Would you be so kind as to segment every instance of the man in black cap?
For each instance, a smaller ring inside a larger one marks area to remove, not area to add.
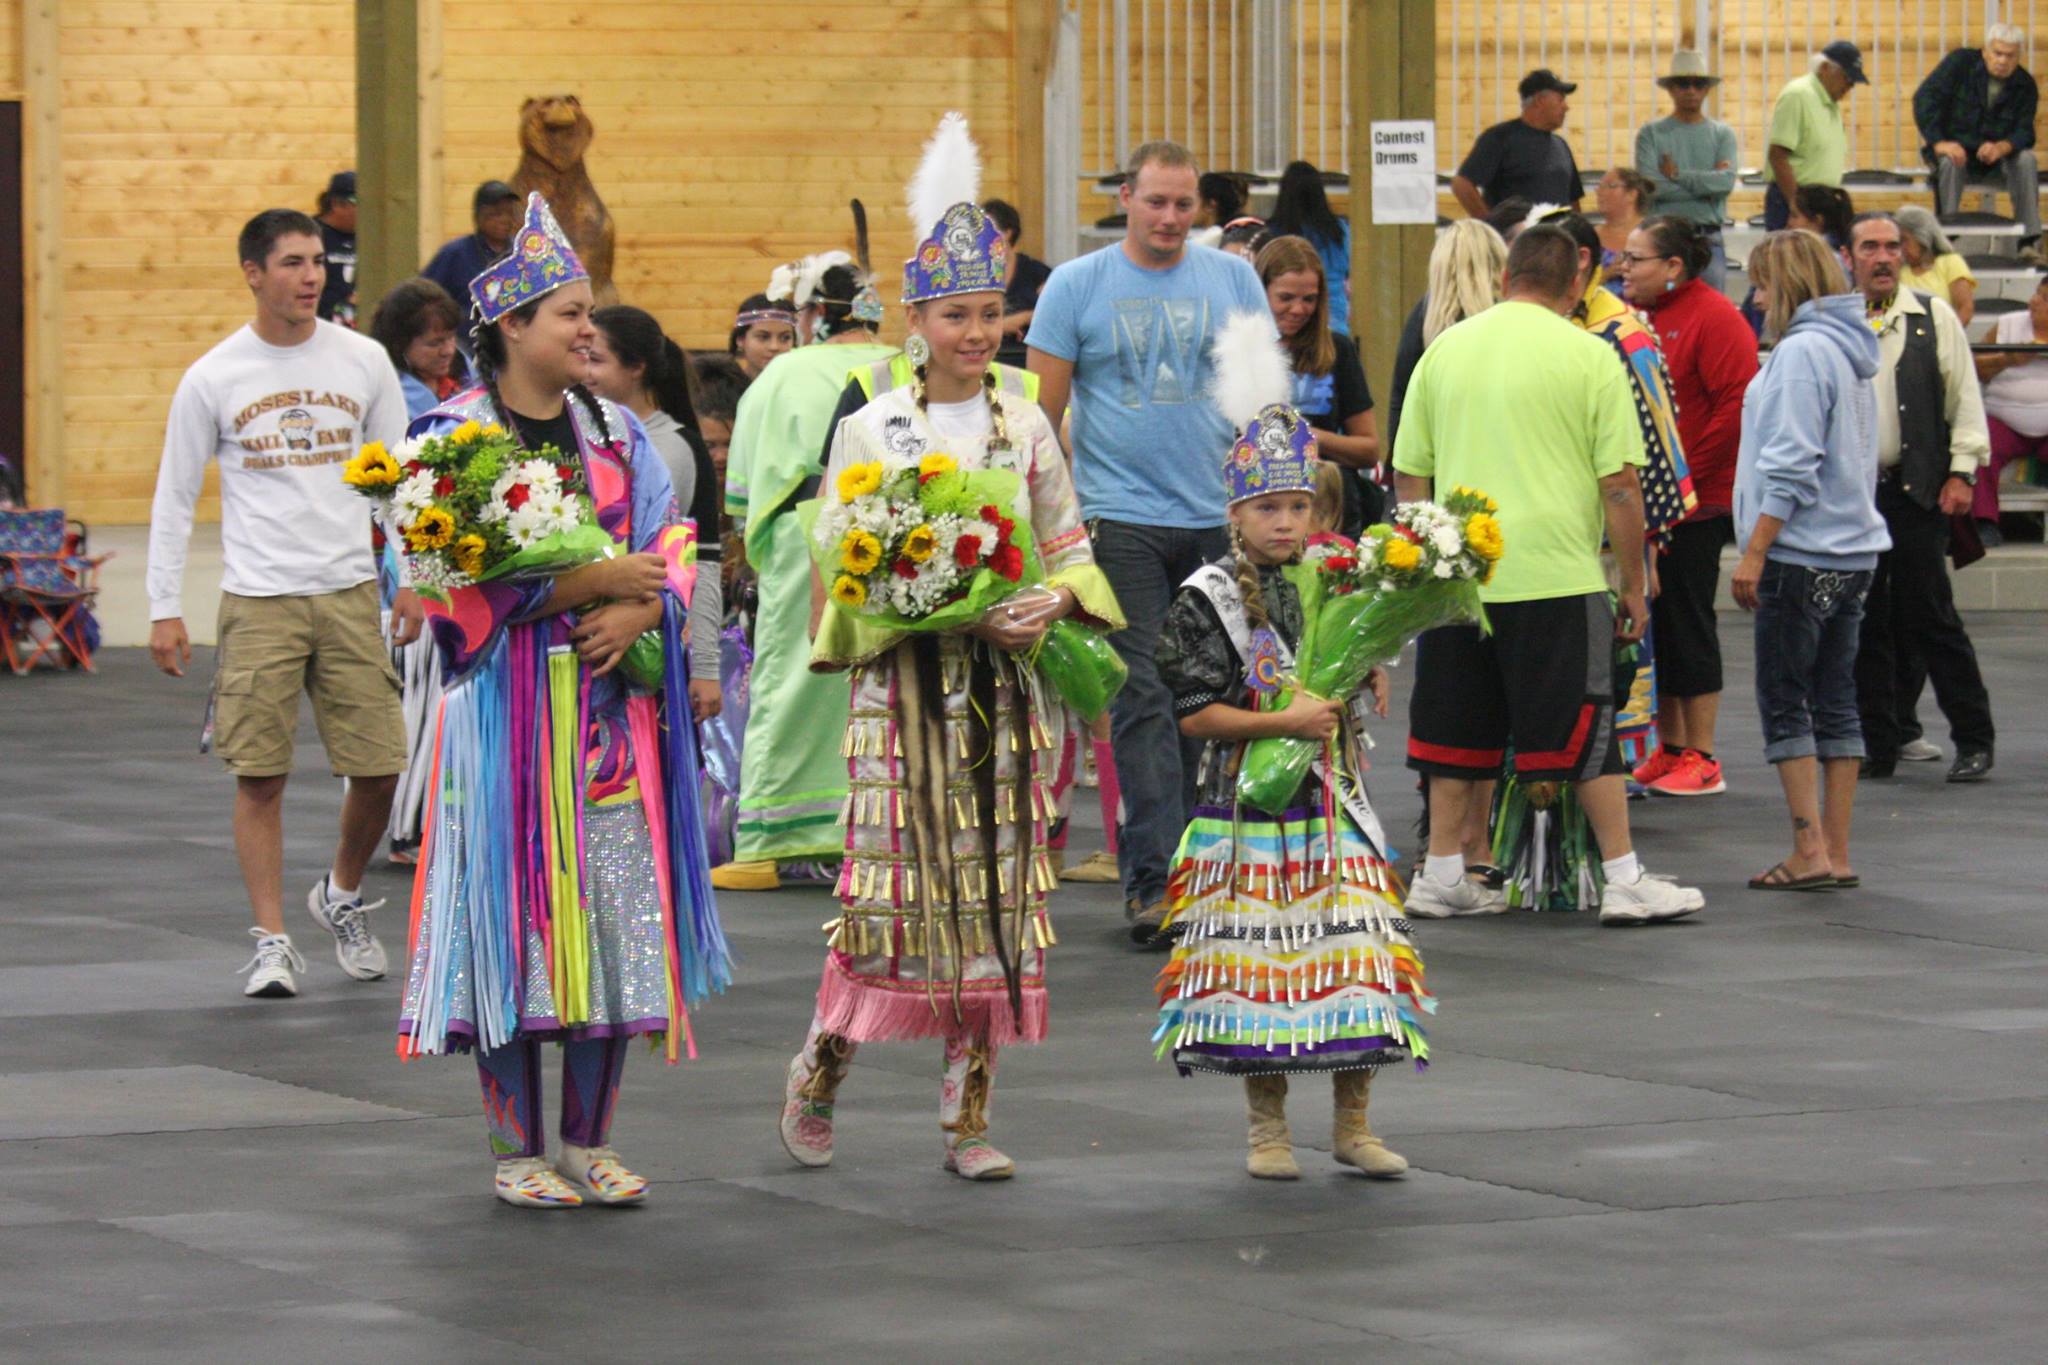
[[[1849,147],[1840,106],[1855,85],[1869,83],[1857,45],[1845,40],[1834,40],[1811,58],[1811,71],[1788,82],[1777,97],[1767,135],[1770,180],[1764,199],[1765,229],[1775,231],[1787,227],[1791,205],[1801,184],[1841,187]]]
[[[349,170],[334,174],[319,199],[316,220],[320,227],[326,259],[326,279],[317,308],[317,317],[351,328],[355,327],[355,290],[357,203],[356,172]]]
[[[456,300],[468,300],[468,284],[509,249],[511,236],[521,221],[522,196],[504,181],[492,180],[481,183],[473,197],[473,232],[445,242],[421,273],[436,282]]]
[[[1480,134],[1452,180],[1452,191],[1470,217],[1485,218],[1491,207],[1512,196],[1575,209],[1584,189],[1569,144],[1558,134],[1569,108],[1566,97],[1576,90],[1576,84],[1562,80],[1546,67],[1531,71],[1520,83],[1521,116],[1489,127]]]

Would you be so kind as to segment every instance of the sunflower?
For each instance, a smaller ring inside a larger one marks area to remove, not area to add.
[[[863,584],[857,579],[847,575],[841,575],[835,579],[830,593],[832,601],[845,608],[858,608],[864,605],[867,599],[867,592]]]
[[[871,534],[863,531],[856,530],[849,533],[841,543],[841,565],[853,574],[864,574],[873,570],[880,561],[882,548],[879,540]]]
[[[901,547],[901,554],[913,562],[921,563],[930,558],[937,548],[936,534],[929,524],[921,524],[907,533]]]
[[[1411,542],[1395,536],[1387,541],[1383,549],[1384,562],[1389,569],[1403,571],[1415,568],[1420,564],[1422,556],[1420,548]]]
[[[482,536],[472,533],[461,536],[455,542],[451,552],[455,564],[459,571],[473,578],[482,572],[486,542]]]
[[[447,440],[456,445],[467,445],[472,444],[483,438],[485,434],[484,428],[475,420],[468,420],[449,433]]]
[[[955,471],[957,467],[955,460],[949,455],[942,452],[932,452],[921,459],[918,466],[918,473],[921,482]]]
[[[480,437],[486,440],[496,439],[505,435],[504,429],[496,423],[491,423],[481,426]]]
[[[850,466],[840,474],[838,480],[838,491],[842,502],[851,502],[860,497],[874,492],[880,485],[883,471],[881,461],[870,461]]]
[[[345,483],[359,488],[374,489],[389,487],[400,481],[402,472],[396,461],[381,443],[373,441],[363,446],[357,455],[344,464],[343,479]]]
[[[409,547],[415,551],[439,549],[448,545],[454,536],[454,520],[443,508],[431,506],[421,512],[416,520],[403,530]]]
[[[1489,562],[1499,559],[1504,549],[1504,539],[1498,521],[1488,513],[1478,512],[1468,518],[1465,527],[1467,543],[1480,558]]]

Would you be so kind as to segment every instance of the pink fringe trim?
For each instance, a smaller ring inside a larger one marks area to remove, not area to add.
[[[1021,992],[1023,1012],[1020,1020],[1000,979],[968,982],[962,994],[960,1017],[956,1016],[950,983],[935,983],[930,997],[922,984],[905,982],[886,985],[855,975],[846,964],[843,954],[833,952],[824,966],[818,998],[818,1028],[858,1043],[952,1037],[962,1035],[983,1036],[1000,1045],[1042,1042],[1048,1033],[1048,997],[1043,983],[1023,982]]]

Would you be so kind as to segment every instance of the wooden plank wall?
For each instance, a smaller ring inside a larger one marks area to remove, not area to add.
[[[451,236],[468,230],[471,192],[483,178],[509,178],[517,162],[517,111],[528,96],[575,92],[596,128],[589,169],[618,227],[617,280],[622,300],[650,309],[685,346],[722,347],[739,300],[763,288],[776,264],[806,253],[853,245],[848,199],[863,198],[874,236],[873,254],[890,314],[885,333],[898,334],[894,281],[913,244],[902,199],[923,142],[948,108],[966,112],[984,156],[984,195],[1015,192],[1015,109],[1009,73],[1013,42],[1010,0],[938,0],[925,4],[781,0],[775,5],[617,0],[602,5],[496,0],[442,0],[443,229]]]
[[[0,99],[18,99],[22,88],[21,49],[22,17],[22,0],[0,0]]]
[[[235,235],[253,212],[279,205],[311,210],[329,174],[354,160],[354,6],[340,0],[66,0],[59,7],[58,43],[62,88],[63,480],[65,502],[79,515],[111,524],[146,522],[170,396],[185,367],[249,317],[248,296],[235,261]]]

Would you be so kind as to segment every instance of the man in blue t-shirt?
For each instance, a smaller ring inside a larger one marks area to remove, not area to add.
[[[1211,337],[1234,310],[1269,315],[1265,294],[1251,266],[1239,257],[1186,243],[1199,202],[1197,165],[1186,147],[1154,141],[1134,151],[1118,198],[1128,220],[1124,241],[1056,267],[1039,299],[1026,340],[1029,369],[1040,377],[1040,401],[1056,429],[1070,410],[1075,483],[1099,564],[1115,590],[1130,625],[1110,638],[1131,672],[1111,711],[1113,744],[1126,815],[1117,851],[1133,940],[1143,946],[1166,946],[1159,931],[1171,858],[1193,806],[1199,744],[1181,737],[1154,656],[1170,599],[1185,577],[1228,551],[1222,464],[1235,434],[1209,402]]]

